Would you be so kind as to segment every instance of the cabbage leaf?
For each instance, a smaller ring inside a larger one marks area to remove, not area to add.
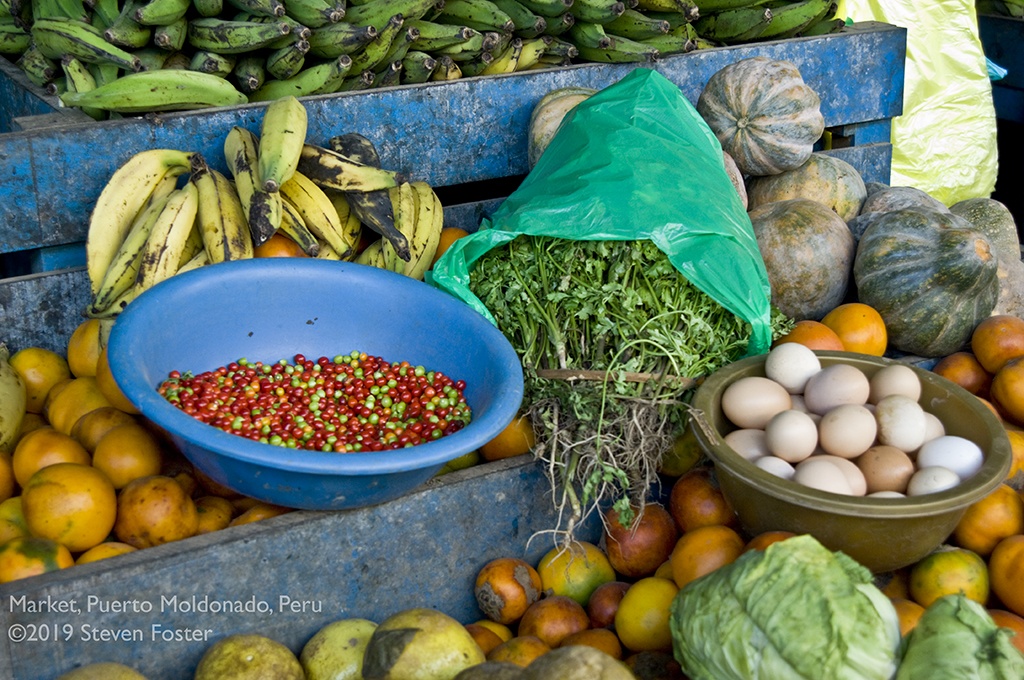
[[[890,680],[896,674],[900,647],[899,618],[890,600],[874,585],[870,571],[843,553],[830,551],[808,534],[771,544],[766,550],[745,552],[739,559],[684,586],[673,601],[670,622],[675,657],[691,680]]]

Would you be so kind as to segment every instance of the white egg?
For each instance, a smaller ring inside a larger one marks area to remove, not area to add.
[[[814,457],[819,460],[824,460],[834,465],[842,471],[850,487],[851,494],[857,496],[864,496],[867,492],[867,484],[866,477],[853,461],[843,457],[825,454]]]
[[[876,417],[864,406],[856,404],[844,404],[830,410],[822,416],[818,426],[818,435],[821,448],[827,453],[849,459],[855,458],[869,449],[875,441],[877,430]]]
[[[772,417],[765,427],[765,442],[770,453],[790,463],[796,463],[810,456],[817,447],[818,439],[818,429],[813,419],[806,413],[790,409],[779,413]]]
[[[918,496],[942,491],[956,487],[960,482],[958,475],[950,469],[939,466],[920,467],[910,479],[907,489],[907,496]]]
[[[775,476],[788,480],[792,480],[795,472],[793,465],[781,459],[774,456],[766,456],[757,459],[753,462],[757,467]]]
[[[875,404],[885,397],[894,394],[902,394],[916,401],[920,399],[922,387],[919,377],[911,367],[905,364],[892,364],[882,368],[872,375],[870,382],[870,389],[869,402]]]
[[[786,342],[776,346],[767,355],[765,361],[765,373],[767,377],[777,382],[792,394],[802,393],[807,382],[811,376],[821,370],[821,364],[815,352],[805,345],[793,342]]]
[[[723,438],[724,443],[748,461],[754,461],[769,454],[765,439],[765,430],[747,428],[732,431]]]
[[[895,394],[884,398],[876,404],[875,417],[878,425],[877,436],[879,443],[895,447],[905,452],[910,452],[919,448],[925,439],[926,425],[925,411],[918,402],[904,395]]]
[[[797,464],[793,480],[807,487],[838,494],[847,495],[852,495],[852,490],[845,474],[840,468],[831,462],[817,457],[811,457]]]
[[[810,413],[809,412],[802,394],[791,394],[791,408],[794,410]],[[798,344],[796,343],[784,343],[787,344]]]
[[[870,390],[868,379],[864,373],[852,365],[839,363],[825,367],[808,380],[803,396],[808,410],[814,413],[825,414],[834,407],[844,404],[866,404]]]
[[[905,494],[895,491],[878,491],[865,496],[871,498],[906,498]]]
[[[939,466],[949,469],[956,473],[960,480],[965,480],[975,474],[981,468],[984,461],[984,453],[978,445],[965,438],[952,435],[943,435],[924,444],[917,453],[917,464],[919,468]]]
[[[945,434],[945,430],[944,425],[938,417],[932,413],[925,411],[926,425],[924,444]]]
[[[727,386],[722,394],[721,403],[724,414],[736,427],[763,429],[772,416],[791,407],[791,399],[789,393],[778,383],[768,378],[757,376],[748,376],[739,379]]]

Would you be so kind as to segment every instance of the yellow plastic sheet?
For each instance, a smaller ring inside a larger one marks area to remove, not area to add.
[[[903,113],[892,122],[893,163],[890,184],[897,186],[913,186],[926,192],[948,205],[967,198],[988,197],[994,189],[998,170],[995,113],[987,65],[979,35],[973,0],[841,0],[837,16],[849,17],[854,21],[879,21],[906,28],[908,32]]]

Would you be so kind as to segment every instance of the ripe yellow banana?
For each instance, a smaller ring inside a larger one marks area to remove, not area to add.
[[[186,239],[178,264],[178,270],[182,267],[199,253],[204,250],[204,244],[199,226],[196,219]]]
[[[392,269],[388,265],[383,252],[383,243],[387,243],[386,239],[381,238],[368,245],[359,255],[355,260],[356,263],[384,269]]]
[[[19,373],[8,363],[9,351],[5,345],[0,342],[0,452],[9,453],[13,448],[19,436],[23,419],[26,411],[27,401],[26,386]]]
[[[280,226],[282,210],[281,199],[277,192],[272,193],[262,190],[258,174],[258,152],[259,144],[255,134],[245,128],[234,126],[227,134],[224,145],[225,160],[234,178],[236,191],[241,202],[252,237],[254,247],[260,246],[274,234]]]
[[[87,271],[93,297],[98,292],[104,277],[137,215],[158,187],[163,186],[166,177],[176,178],[190,169],[191,153],[172,149],[152,149],[137,153],[115,171],[101,192],[91,214],[87,233],[86,246]]]
[[[319,254],[320,244],[317,238],[307,226],[302,215],[298,210],[286,197],[282,197],[282,222],[279,228],[279,233],[295,241],[304,252],[311,257],[315,257]]]
[[[411,186],[415,194],[417,211],[416,226],[413,236],[409,239],[411,258],[405,265],[403,272],[406,276],[419,280],[423,280],[425,273],[430,266],[439,244],[444,221],[443,210],[440,200],[430,185],[422,181],[414,181]]]
[[[177,273],[183,252],[195,222],[198,206],[198,191],[193,183],[188,182],[181,188],[171,193],[150,234],[140,265],[135,287],[136,294],[140,294],[154,285]]]
[[[348,238],[344,223],[340,219],[334,204],[324,191],[301,171],[296,171],[288,181],[281,185],[279,194],[293,206],[301,217],[310,232],[333,249],[344,259],[356,246]]]
[[[252,238],[241,201],[231,181],[222,173],[207,166],[205,162],[193,169],[190,181],[197,186],[198,198],[197,223],[207,257],[210,263],[252,258],[254,249]]]
[[[406,238],[409,245],[411,262],[412,242],[416,229],[416,223],[418,215],[415,192],[410,183],[403,182],[397,186],[388,190],[391,203],[395,226]],[[398,273],[403,273],[407,261],[400,258],[395,248],[389,239],[383,239],[382,252],[389,268]]]
[[[306,136],[307,126],[307,112],[303,104],[294,96],[287,96],[271,102],[265,112],[262,122],[259,146],[258,169],[261,189],[273,193],[292,176],[297,167]]]
[[[210,261],[205,249],[201,249],[190,259],[178,268],[178,274],[210,264]]]

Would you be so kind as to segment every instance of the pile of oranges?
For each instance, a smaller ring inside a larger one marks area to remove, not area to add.
[[[0,453],[0,583],[94,561],[279,514],[289,510],[243,497],[209,480],[181,457],[160,430],[147,421],[121,393],[110,372],[104,348],[102,321],[91,319],[79,324],[69,339],[66,356],[41,347],[26,347],[11,355],[10,364],[26,383],[27,411],[18,440],[9,453]]]

